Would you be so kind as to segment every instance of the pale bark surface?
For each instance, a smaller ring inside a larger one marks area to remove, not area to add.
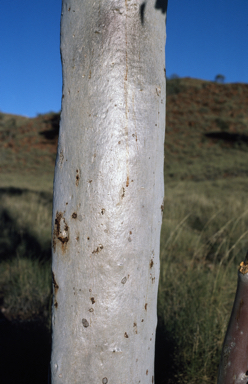
[[[154,379],[154,352],[157,317],[156,312],[159,265],[160,232],[162,219],[164,187],[163,175],[165,120],[165,15],[164,2],[152,0],[144,2],[136,0],[83,0],[62,0],[61,43],[63,71],[63,91],[60,130],[54,185],[53,232],[53,276],[54,296],[52,322],[53,332],[51,367],[52,383],[97,384],[152,383]]]

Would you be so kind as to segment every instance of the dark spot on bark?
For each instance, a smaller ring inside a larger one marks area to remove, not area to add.
[[[77,213],[74,212],[72,215],[72,218],[75,219],[77,218]]]
[[[121,141],[118,141],[118,144],[121,144]]]
[[[131,236],[132,232],[132,231],[129,232]]]
[[[95,302],[95,301],[94,297],[91,297],[90,299],[93,305]]]
[[[72,9],[69,7],[68,10],[69,11]]]
[[[64,97],[64,93],[62,96],[62,100]]]
[[[52,281],[55,293],[57,293],[57,291],[59,287],[55,279],[55,275],[53,271],[52,274]]]
[[[79,236],[78,237],[77,235],[76,240],[79,241]]]
[[[136,324],[134,321],[133,326],[135,329],[135,333],[137,334],[138,333],[137,330],[137,322]]]
[[[99,253],[103,248],[102,244],[101,246],[100,244],[96,249],[92,251],[92,254],[97,253]]]
[[[107,384],[108,382],[108,380],[105,376],[102,380],[102,382],[103,384]]]
[[[53,246],[54,252],[56,249],[56,239],[60,240],[61,241],[63,250],[66,250],[64,249],[69,239],[69,229],[67,224],[66,223],[62,213],[61,212],[57,212],[56,215],[54,227],[53,232]]]
[[[58,307],[57,298],[56,299],[58,288],[59,290],[59,287],[56,281],[54,272],[52,270],[52,281],[53,287],[54,301],[53,299],[54,307],[56,308]]]
[[[121,193],[121,198],[124,198],[125,196],[125,189],[123,186]]]
[[[105,211],[105,209],[103,207],[101,210],[101,214],[104,215]]]
[[[146,371],[146,375],[148,375],[148,368]]]
[[[152,268],[154,263],[153,260],[154,259],[151,259],[149,264],[150,268]]]
[[[127,277],[124,277],[121,281],[122,284],[125,284],[127,280]]]
[[[152,284],[155,283],[155,277],[152,277]]]
[[[93,181],[91,180],[87,181],[90,183]]]
[[[87,237],[87,240],[90,240],[90,237]]]
[[[68,202],[66,202],[66,205],[68,205]]]
[[[144,22],[144,16],[145,12],[146,2],[143,2],[140,6],[140,15],[141,23],[143,26]]]
[[[164,210],[164,205],[162,203],[161,208],[161,212],[165,211]]]
[[[124,336],[126,338],[128,338],[129,337],[127,333],[125,331]]]
[[[144,322],[144,319],[142,319],[141,322]]]
[[[89,312],[93,312],[94,310],[95,309],[91,308],[90,307]]]
[[[146,302],[145,306],[145,310],[147,310],[147,306],[148,304]]]
[[[84,318],[83,317],[82,322],[83,325],[86,329],[89,325],[88,321]]]
[[[76,186],[80,185],[79,184],[79,178],[80,180],[79,172],[80,171],[76,170]]]

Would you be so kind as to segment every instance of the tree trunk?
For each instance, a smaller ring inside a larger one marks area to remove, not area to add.
[[[52,264],[54,293],[52,323],[53,331],[51,369],[52,383],[75,384],[91,384],[152,383],[154,379],[154,349],[157,318],[156,311],[159,268],[160,229],[162,220],[164,185],[163,176],[165,120],[165,28],[166,6],[164,1],[111,0],[62,0],[61,45],[63,72],[63,90],[60,129],[54,184],[53,229],[53,260]]]
[[[238,275],[238,282],[237,289],[232,311],[223,346],[217,381],[218,384],[247,384],[248,380],[248,334],[247,330],[248,320],[248,267],[247,254],[245,262],[240,263]]]

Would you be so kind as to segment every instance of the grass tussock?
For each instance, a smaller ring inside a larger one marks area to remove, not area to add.
[[[50,246],[51,228],[51,217],[52,199],[50,193],[42,193],[34,192],[17,188],[1,188],[0,192],[1,197],[0,218],[0,294],[1,310],[7,318],[25,318],[40,315],[48,317],[49,311],[49,303],[51,299],[51,256]]]
[[[50,311],[49,305],[51,302],[51,267],[49,262],[42,263],[38,260],[34,260],[27,258],[20,258],[18,257],[10,261],[5,261],[0,263],[0,284],[4,290],[4,308],[3,313],[8,316],[9,314],[13,317],[18,317],[23,319],[32,316],[43,315],[47,317]]]

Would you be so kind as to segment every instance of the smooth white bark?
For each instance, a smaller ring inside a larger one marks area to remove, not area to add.
[[[154,379],[154,347],[155,343],[157,291],[159,276],[159,252],[164,190],[163,176],[165,120],[165,15],[154,0],[144,2],[136,0],[62,0],[61,43],[63,71],[63,91],[60,130],[54,185],[53,232],[53,274],[54,296],[52,321],[53,333],[51,366],[52,383],[97,384],[152,383]]]

